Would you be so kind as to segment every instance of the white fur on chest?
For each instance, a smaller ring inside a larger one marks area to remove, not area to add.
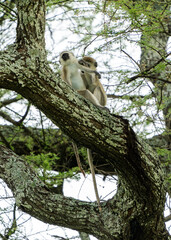
[[[85,88],[83,80],[81,77],[80,71],[79,71],[77,66],[74,64],[71,66],[70,67],[70,78],[72,85],[72,87],[76,90],[84,90]]]

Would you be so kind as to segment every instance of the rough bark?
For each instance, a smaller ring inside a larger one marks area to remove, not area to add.
[[[165,138],[165,144],[164,148],[168,150],[168,153],[162,157],[162,161],[166,164],[165,170],[166,178],[169,179],[170,173],[170,167],[167,162],[171,156],[170,150],[171,152],[171,66],[167,57],[171,53],[167,53],[167,46],[168,40],[171,35],[171,20],[168,14],[158,26],[158,29],[154,29],[154,34],[149,34],[144,31],[141,38],[141,67],[142,71],[146,71],[151,78],[147,78],[155,87],[155,91],[156,101],[158,104],[158,109],[163,105],[162,109],[165,122],[166,129],[163,138]],[[171,7],[163,2],[154,2],[152,6],[153,6],[153,12],[160,10],[162,13]],[[160,63],[164,63],[165,67],[160,70],[155,70]],[[167,191],[171,197],[171,188],[170,183],[167,183]],[[150,20],[148,24],[151,24]],[[162,148],[162,145],[159,147]]]
[[[13,192],[16,202],[20,209],[37,218],[47,223],[70,228],[80,231],[86,232],[95,236],[99,239],[167,239],[167,234],[165,230],[163,219],[164,195],[162,198],[161,190],[163,193],[163,184],[160,171],[153,176],[150,176],[150,170],[148,169],[148,177],[153,182],[155,177],[157,177],[157,180],[153,186],[146,186],[148,181],[144,181],[144,186],[137,186],[137,189],[131,189],[124,181],[124,187],[121,182],[117,193],[112,200],[102,203],[102,213],[99,215],[97,204],[93,203],[84,202],[70,198],[51,192],[41,181],[29,165],[10,150],[0,145],[0,176],[7,184]],[[153,163],[151,162],[149,167],[147,162],[145,168],[153,168]],[[144,190],[146,187],[146,195],[145,197]],[[146,163],[141,162],[142,166]],[[136,173],[140,175],[141,173]]]
[[[10,89],[19,93],[30,101],[58,126],[69,136],[78,142],[104,156],[111,168],[116,170],[120,179],[117,193],[112,199],[102,203],[102,213],[100,214],[96,203],[89,203],[80,201],[51,192],[39,179],[29,165],[10,150],[0,145],[0,176],[7,184],[13,192],[17,204],[19,208],[33,216],[45,222],[56,225],[70,228],[96,236],[98,239],[133,240],[149,239],[160,240],[164,240],[168,239],[168,235],[164,225],[163,214],[165,199],[165,193],[163,179],[163,175],[159,161],[152,149],[138,138],[130,127],[128,121],[119,116],[101,110],[80,96],[70,87],[64,82],[57,78],[47,63],[44,45],[44,25],[45,21],[44,0],[29,0],[23,1],[17,0],[18,15],[17,36],[15,45],[10,46],[6,51],[1,52],[0,65],[0,87]]]

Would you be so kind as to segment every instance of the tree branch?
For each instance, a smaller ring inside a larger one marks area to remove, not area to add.
[[[164,218],[165,223],[166,222],[171,220],[171,214],[169,215],[168,216]]]
[[[17,95],[17,97],[9,99],[6,99],[0,102],[0,108],[4,107],[12,103],[14,103],[19,101],[23,98],[20,96],[19,98]]]
[[[147,97],[147,95],[129,95],[125,94],[121,95],[111,94],[107,94],[107,97],[113,99],[122,99],[134,101],[138,99],[144,99],[142,98]],[[152,94],[149,94],[148,96],[149,98],[152,97]]]
[[[16,204],[14,204],[13,214],[13,218],[12,222],[11,227],[6,229],[5,239],[9,239],[10,236],[15,233],[16,229],[17,229],[16,214]]]
[[[171,53],[167,53],[169,54],[166,54],[165,58],[163,57],[161,58],[157,61],[151,66],[150,67],[146,67],[144,71],[144,68],[143,71],[142,71],[136,75],[130,78],[129,79],[127,82],[127,84],[137,79],[138,78],[144,77],[147,78],[154,78],[164,82],[167,83],[171,84],[171,81],[167,80],[164,79],[159,77],[153,73],[151,73],[151,70],[155,70],[153,69],[159,64],[164,61],[166,61],[166,58],[170,56],[171,54]]]
[[[19,93],[30,101],[58,126],[65,133],[69,136],[76,142],[78,142],[100,154],[112,162],[113,169],[117,169],[119,175],[126,180],[127,184],[140,196],[142,196],[142,192],[146,198],[149,193],[156,193],[149,189],[152,183],[145,169],[143,171],[138,162],[143,162],[146,164],[147,159],[141,152],[147,152],[147,146],[143,144],[136,138],[135,134],[129,125],[127,121],[120,116],[110,114],[106,111],[100,110],[91,103],[79,95],[69,86],[63,81],[56,78],[46,62],[39,61],[39,71],[37,68],[38,59],[32,55],[32,64],[29,68],[25,68],[25,61],[20,59],[27,59],[26,61],[31,61],[30,57],[15,56],[20,61],[20,65],[16,59],[14,62],[4,53],[1,58],[3,61],[0,68],[0,75],[1,79],[0,83],[0,87],[11,89]],[[156,168],[156,164],[155,156],[149,152],[150,161],[153,165],[152,170]],[[150,183],[144,186],[144,180]],[[150,171],[149,175],[154,173],[158,168],[154,172]],[[128,174],[125,173],[125,169],[127,169]],[[152,176],[158,181],[156,177]]]
[[[96,203],[91,203],[79,201],[72,198],[68,198],[50,191],[38,177],[29,165],[10,150],[4,147],[5,146],[0,146],[0,176],[7,184],[13,192],[17,204],[20,209],[29,214],[47,223],[70,228],[80,231],[82,230],[91,234],[97,234],[97,236],[102,237],[108,229],[103,227]],[[102,231],[99,231],[99,225],[100,227]]]

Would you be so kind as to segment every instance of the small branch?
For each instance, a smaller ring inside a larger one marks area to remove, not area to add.
[[[162,79],[162,78],[157,77],[154,75],[142,75],[142,77],[145,77],[150,79],[151,78],[155,78],[157,80],[167,83],[171,84],[171,81]]]
[[[138,78],[144,77],[147,78],[154,78],[161,81],[168,83],[170,83],[171,85],[171,81],[165,80],[154,75],[155,74],[148,75],[148,74],[150,71],[152,69],[157,66],[157,65],[163,61],[166,61],[164,60],[166,59],[162,58],[158,60],[154,65],[147,68],[142,72],[141,72],[134,76],[130,78],[129,79],[127,82],[127,84],[137,79]],[[166,58],[171,55],[171,53],[169,53],[164,57]]]
[[[129,54],[122,49],[121,48],[121,52],[122,52],[130,58],[138,67],[139,69],[140,67],[140,66]]]
[[[31,103],[28,103],[28,105],[25,113],[22,118],[17,122],[21,124],[22,124],[25,119],[26,118],[28,114],[30,109]]]
[[[1,102],[0,103],[0,108],[4,107],[12,103],[18,102],[20,100],[24,98],[22,96],[18,97],[19,96],[16,97],[11,99],[7,99]]]
[[[2,240],[7,240],[7,238],[0,233],[0,236]]]
[[[168,216],[164,218],[165,223],[166,222],[171,220],[171,214],[169,215]]]
[[[99,36],[97,36],[85,46],[83,51],[84,55],[86,50]]]
[[[16,203],[14,204],[13,215],[13,219],[11,227],[6,229],[7,231],[7,233],[5,235],[5,239],[9,239],[9,237],[13,235],[17,229],[16,216]]]
[[[143,98],[147,96],[139,95],[125,95],[127,94],[119,95],[111,94],[107,94],[108,99],[109,98],[116,99],[124,98],[123,99],[125,98],[127,100],[132,100],[140,98],[144,99]],[[151,95],[150,93],[149,98]]]
[[[2,7],[7,9],[10,14],[12,12],[15,13],[16,17],[17,16],[17,12],[8,6],[4,5],[6,4],[0,3],[0,4]],[[11,14],[13,17],[14,15]]]
[[[127,82],[127,84],[137,79],[138,78],[142,78],[142,77],[151,79],[154,78],[157,80],[167,83],[171,84],[171,81],[165,80],[154,75],[149,75],[145,73],[140,73],[130,78],[129,79]]]
[[[17,122],[10,117],[9,115],[2,111],[0,111],[0,116],[6,120],[7,121],[15,125],[16,126],[20,125],[17,123],[19,122]]]
[[[18,122],[14,120],[8,115],[2,111],[0,111],[0,116],[9,122],[16,126],[18,126],[22,128],[25,132],[26,133],[33,138],[35,142],[36,142],[41,146],[44,144],[42,143],[41,143],[39,139],[28,129],[30,128],[25,127],[19,120]]]

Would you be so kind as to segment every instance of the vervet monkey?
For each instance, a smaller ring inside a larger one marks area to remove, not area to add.
[[[60,62],[62,66],[61,77],[61,78],[74,88],[79,94],[83,96],[94,104],[100,107],[102,107],[99,102],[93,94],[86,88],[86,84],[81,76],[81,74],[80,70],[87,73],[91,73],[99,76],[100,77],[96,70],[90,68],[82,65],[78,63],[78,61],[75,56],[71,52],[65,51],[60,54]],[[88,159],[89,164],[92,175],[94,188],[98,205],[99,209],[100,213],[101,211],[100,199],[99,197],[95,175],[93,163],[93,161],[90,149],[87,149]],[[80,166],[80,161],[78,157],[79,156],[77,146],[74,142],[73,146],[77,161],[78,162],[79,162],[78,166]],[[82,168],[79,169],[82,171]]]
[[[83,79],[87,89],[95,96],[98,101],[99,101],[100,105],[105,106],[107,102],[107,97],[103,87],[99,79],[100,77],[96,74],[88,72],[82,71],[81,74],[81,76]],[[82,65],[88,67],[91,69],[96,71],[97,65],[97,63],[95,59],[91,57],[87,56],[84,56],[81,60],[77,61]]]
[[[103,86],[100,81],[101,76],[99,76],[93,73],[82,71],[81,74],[82,79],[83,79],[87,89],[94,95],[100,104],[101,106],[105,106],[107,102],[107,96],[104,90]],[[92,153],[90,149],[87,149],[88,158],[91,171],[94,185],[95,192],[97,201],[99,206],[99,210],[101,211],[100,199],[98,202],[98,200],[99,198],[97,186],[96,182],[94,169],[93,162]],[[88,67],[91,69],[96,71],[96,69],[98,65],[95,59],[91,57],[87,56],[85,56],[77,62],[82,65]]]
[[[90,68],[79,64],[77,59],[73,54],[73,53],[66,51],[65,51],[60,54],[60,60],[59,60],[62,66],[61,77],[61,78],[74,88],[79,94],[83,96],[94,104],[100,107],[102,107],[97,99],[86,87],[86,85],[82,77],[81,78],[81,74],[80,70],[86,72],[92,73],[96,75],[100,76],[98,72],[95,70],[93,70]]]

